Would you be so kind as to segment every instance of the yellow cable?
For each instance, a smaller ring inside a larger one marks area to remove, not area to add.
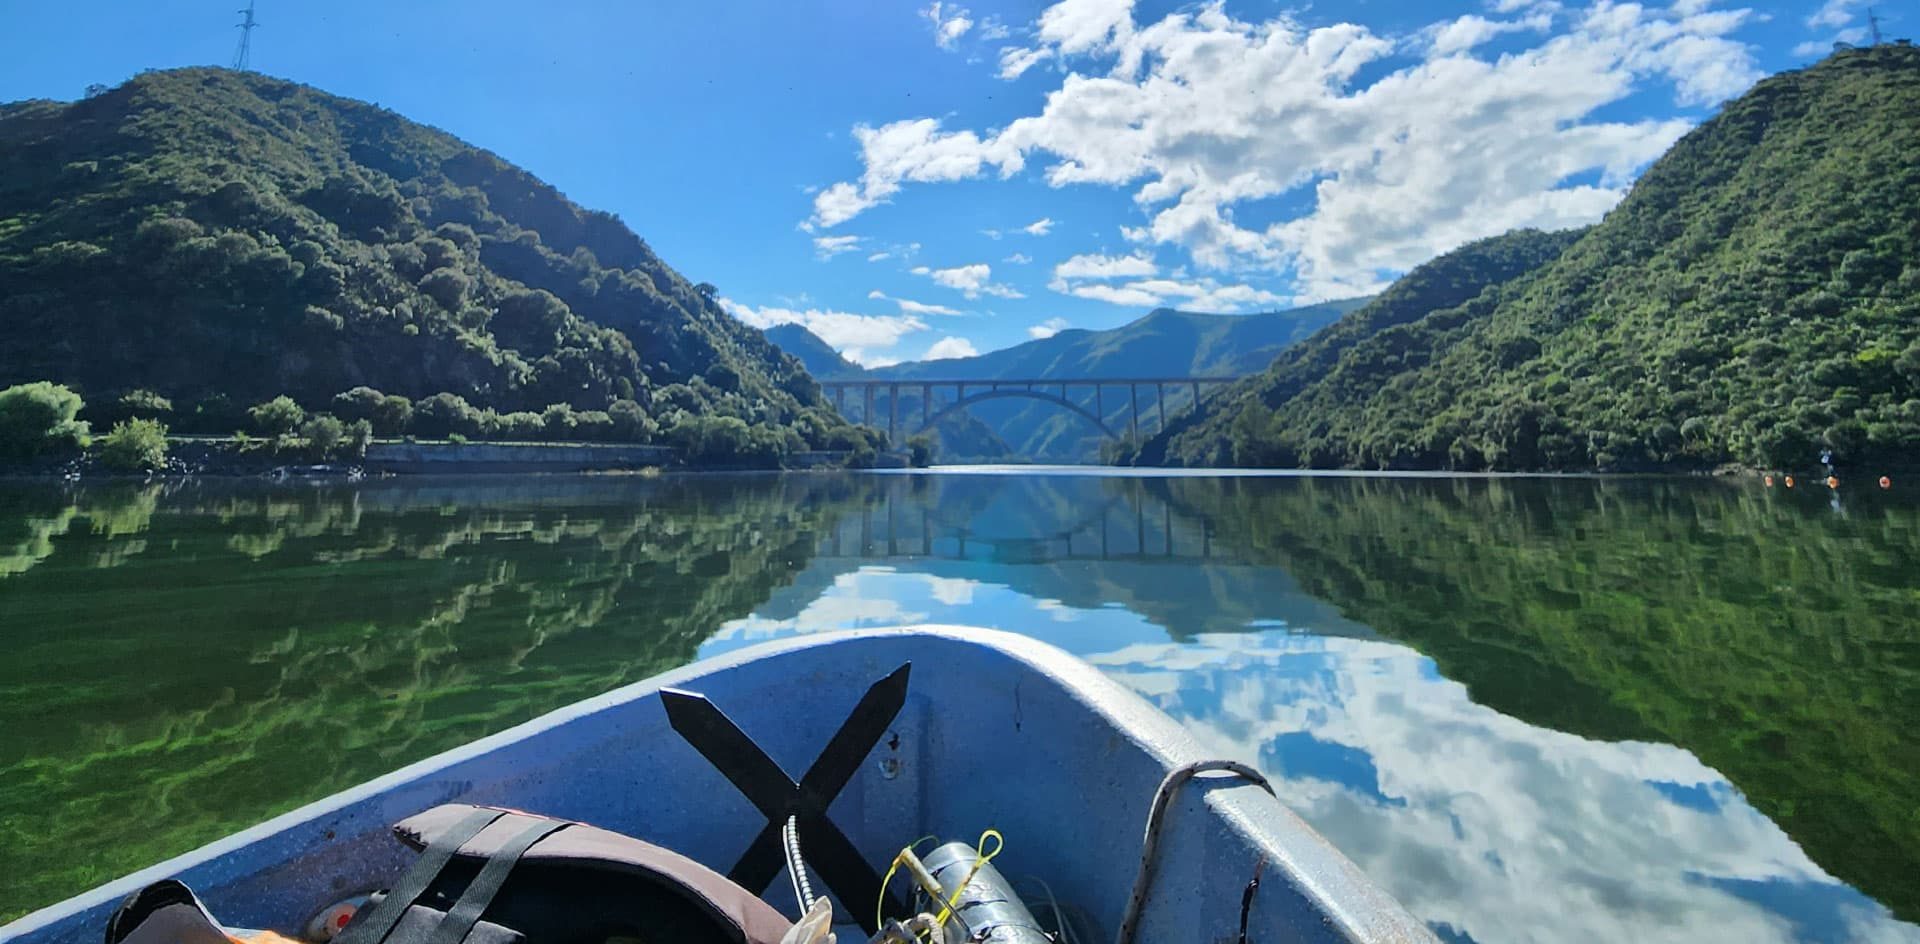
[[[989,861],[1000,853],[1004,846],[1004,838],[998,830],[990,828],[982,832],[975,848],[975,861],[935,919],[935,928],[943,928],[952,915],[960,897],[981,868]],[[875,928],[884,924],[884,907],[887,889],[905,858],[919,844],[938,838],[930,835],[916,840],[895,856],[885,874],[876,904]],[[994,842],[993,850],[987,853],[986,846],[990,837]]]
[[[959,899],[978,872],[990,859],[998,855],[1004,846],[1004,838],[997,830],[990,828],[982,833],[975,847],[976,860],[945,904],[942,910],[935,920],[937,926],[944,927],[947,921],[951,917]],[[991,837],[995,843],[992,853],[985,852],[987,841]]]

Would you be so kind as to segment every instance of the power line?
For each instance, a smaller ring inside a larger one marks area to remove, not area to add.
[[[236,26],[242,31],[242,37],[238,46],[233,68],[240,71],[245,71],[249,70],[251,32],[258,25],[254,16],[254,0],[250,0],[247,8],[238,12],[243,15],[243,21]]]

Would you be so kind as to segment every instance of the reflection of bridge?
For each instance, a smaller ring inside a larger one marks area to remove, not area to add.
[[[1188,377],[1114,378],[1068,380],[1054,379],[911,380],[824,380],[820,385],[844,415],[846,393],[857,390],[865,402],[861,421],[874,426],[876,398],[884,398],[889,440],[898,440],[902,391],[918,393],[921,417],[914,434],[925,433],[947,417],[977,403],[1004,398],[1025,398],[1051,403],[1086,419],[1110,439],[1122,438],[1106,421],[1106,393],[1109,388],[1127,388],[1128,436],[1139,439],[1141,387],[1153,389],[1158,429],[1165,430],[1167,387],[1191,389],[1191,406],[1199,404],[1202,386],[1218,386],[1234,382],[1238,377]],[[1074,401],[1069,391],[1090,391],[1092,404]],[[951,389],[952,400],[936,407],[936,396]]]
[[[855,519],[842,518],[822,541],[816,557],[827,559],[921,558],[980,561],[1002,564],[1043,564],[1066,561],[1193,561],[1214,559],[1214,536],[1211,522],[1176,516],[1169,502],[1148,500],[1136,488],[1130,496],[1105,502],[1088,518],[1034,535],[1012,536],[988,534],[972,524],[946,524],[923,502],[905,501],[908,511],[897,514],[892,493],[879,506],[862,509]]]

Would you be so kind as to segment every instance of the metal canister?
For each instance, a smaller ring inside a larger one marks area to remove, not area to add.
[[[947,899],[953,901],[957,890],[958,896],[953,915],[946,927],[947,944],[967,942],[991,942],[995,944],[1052,944],[1052,938],[1046,934],[1011,886],[991,862],[976,863],[978,856],[974,847],[962,842],[953,842],[939,847],[922,859],[926,868],[940,885]]]

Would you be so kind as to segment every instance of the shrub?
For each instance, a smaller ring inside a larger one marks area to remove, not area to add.
[[[290,433],[297,429],[306,417],[304,409],[288,396],[283,395],[257,405],[248,411],[252,421],[261,432],[270,436]]]
[[[82,448],[87,444],[88,424],[76,418],[85,405],[80,396],[67,387],[43,381],[10,387],[0,391],[0,455],[30,457],[50,452]]]
[[[160,422],[152,419],[135,418],[117,423],[101,441],[99,456],[101,462],[109,468],[124,472],[150,471],[164,467],[167,455],[167,427]]]

